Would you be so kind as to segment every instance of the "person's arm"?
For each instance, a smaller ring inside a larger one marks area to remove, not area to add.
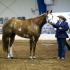
[[[55,28],[59,28],[60,26],[59,27],[58,22],[55,24],[51,22],[47,22],[50,24]]]
[[[60,25],[59,28],[60,31],[67,31],[69,28],[67,21],[66,23],[65,21],[63,26]]]
[[[50,24],[55,28],[59,29],[61,31],[66,31],[70,28],[69,27],[67,22],[62,22],[65,24],[63,26],[58,24],[60,22],[58,22],[55,24],[51,22],[48,23]]]

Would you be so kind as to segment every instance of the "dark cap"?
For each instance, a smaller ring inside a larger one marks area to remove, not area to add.
[[[66,18],[64,16],[60,15],[61,16],[56,16],[58,17],[65,21],[66,21]]]

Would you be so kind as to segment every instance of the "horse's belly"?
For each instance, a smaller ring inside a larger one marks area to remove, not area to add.
[[[27,38],[31,37],[27,34],[25,34],[21,32],[22,33],[18,32],[20,33],[16,33],[17,35],[21,37]]]

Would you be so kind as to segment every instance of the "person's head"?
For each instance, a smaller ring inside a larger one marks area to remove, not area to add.
[[[59,19],[59,21],[66,21],[66,18],[63,16],[61,15],[56,17],[60,18]]]

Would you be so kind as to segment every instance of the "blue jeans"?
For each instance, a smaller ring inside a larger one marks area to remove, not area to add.
[[[57,38],[58,48],[58,57],[62,58],[63,56],[65,59],[65,55],[66,49],[65,51],[66,43],[66,38]]]

